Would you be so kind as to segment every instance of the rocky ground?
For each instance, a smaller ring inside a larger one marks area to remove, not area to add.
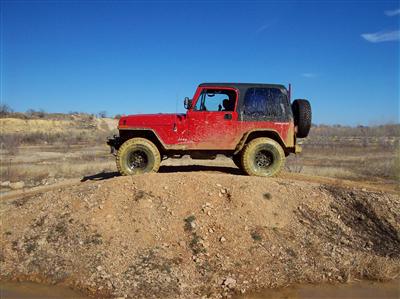
[[[356,279],[389,280],[400,276],[400,198],[396,193],[280,178],[269,179],[228,174],[196,172],[151,174],[132,177],[116,177],[105,180],[85,182],[71,186],[58,187],[46,192],[4,199],[0,203],[1,235],[1,249],[0,254],[1,280],[25,280],[64,284],[96,296],[132,298],[196,298],[207,297],[218,298],[263,288],[278,287],[297,283],[344,282]]]

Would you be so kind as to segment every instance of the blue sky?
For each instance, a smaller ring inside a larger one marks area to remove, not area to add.
[[[312,102],[314,123],[358,125],[368,125],[399,121],[399,28],[400,14],[399,1],[140,1],[1,1],[1,101],[17,111],[25,111],[30,108],[54,112],[79,111],[93,113],[105,110],[111,115],[118,113],[184,112],[182,101],[185,96],[192,96],[198,84],[204,82],[258,82],[292,84],[294,98],[307,98]]]

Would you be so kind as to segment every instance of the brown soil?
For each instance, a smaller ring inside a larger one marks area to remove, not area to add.
[[[354,187],[347,184],[328,184],[317,180],[313,182],[299,180],[292,177],[269,179],[237,175],[199,172],[149,174],[132,177],[116,177],[100,181],[89,181],[69,186],[56,186],[51,190],[5,198],[0,202],[1,232],[0,268],[2,280],[29,280],[64,284],[97,296],[140,298],[176,298],[217,297],[269,287],[277,287],[306,282],[342,282],[364,278],[376,280],[393,279],[400,276],[400,199],[396,193]]]

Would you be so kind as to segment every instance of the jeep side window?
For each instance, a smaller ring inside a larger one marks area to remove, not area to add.
[[[203,89],[202,93],[199,96],[195,106],[194,106],[193,110],[198,111],[234,111],[236,100],[236,95],[235,91],[231,90],[217,89]]]
[[[249,88],[245,94],[244,103],[244,114],[248,116],[257,117],[279,117],[286,114],[285,108],[285,104],[287,100],[286,96],[280,89],[276,88]]]

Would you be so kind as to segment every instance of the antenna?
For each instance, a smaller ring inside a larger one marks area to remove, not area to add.
[[[178,97],[179,99],[178,93],[176,93],[176,97],[175,110],[174,122],[173,129],[174,132],[177,132],[177,119],[178,115],[177,117],[178,111],[177,112],[178,108]]]
[[[178,100],[179,96],[177,92],[176,94],[176,98],[175,109],[175,114],[179,113],[178,112],[177,109],[178,111]]]

